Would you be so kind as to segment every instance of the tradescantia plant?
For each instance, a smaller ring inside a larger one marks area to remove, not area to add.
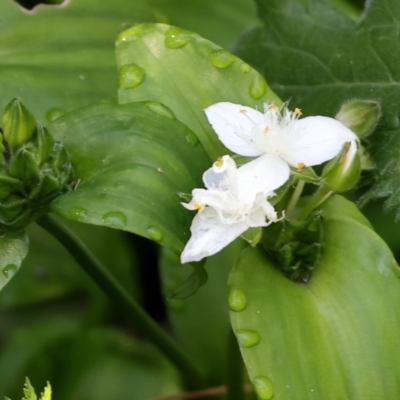
[[[330,16],[341,23],[328,29],[337,29],[338,45],[351,27],[352,37],[380,27],[382,0],[371,1],[355,28],[357,9],[348,2],[269,1],[256,1],[264,25],[242,37],[235,47],[244,60],[184,27],[152,22],[140,23],[120,32],[116,39],[118,103],[109,98],[95,103],[92,92],[86,105],[64,99],[71,111],[65,113],[49,96],[50,121],[44,128],[21,99],[7,100],[1,122],[0,217],[0,284],[2,289],[18,271],[28,251],[27,226],[35,222],[58,239],[142,336],[152,343],[173,366],[179,377],[163,368],[159,374],[171,384],[154,394],[132,393],[132,399],[168,395],[180,397],[225,396],[229,399],[256,398],[263,400],[399,398],[400,394],[400,364],[396,351],[399,346],[400,304],[399,268],[391,251],[351,199],[395,195],[391,173],[374,169],[374,165],[383,165],[383,146],[378,144],[391,109],[385,97],[357,89],[354,94],[331,76],[330,67],[346,76],[336,58],[316,75],[307,71],[301,55],[286,54],[285,42],[309,49],[315,36],[304,34],[304,42],[277,19],[299,19],[312,27],[310,16]],[[68,220],[135,233],[163,247],[158,257],[173,336],[151,319],[127,289],[54,214]],[[285,61],[276,68],[276,56],[269,71],[269,51]],[[296,63],[304,71],[302,76],[286,73]],[[273,92],[261,74],[250,65],[257,65],[281,98]],[[332,98],[317,89],[325,85],[337,95]],[[387,178],[392,192],[378,193]],[[365,87],[377,86],[358,71]],[[389,0],[392,15],[399,16],[398,6]],[[398,54],[385,54],[392,67]],[[386,31],[380,33],[382,40],[392,40]],[[320,43],[314,50],[327,56]],[[253,52],[257,47],[266,47],[266,52]],[[28,380],[25,389],[34,392]],[[70,87],[79,94],[83,88]],[[398,162],[392,157],[387,164]],[[398,28],[394,22],[390,32]]]

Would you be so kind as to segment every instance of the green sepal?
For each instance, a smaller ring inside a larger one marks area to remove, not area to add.
[[[7,198],[10,194],[12,192],[15,190],[21,190],[22,186],[19,180],[6,175],[0,175],[0,202],[1,202]]]
[[[12,177],[21,181],[25,187],[29,186],[30,187],[35,186],[39,183],[40,179],[40,171],[39,167],[36,162],[35,155],[29,150],[24,148],[20,148],[12,157],[9,163],[9,172]]]
[[[36,121],[32,113],[17,99],[13,99],[5,108],[2,120],[3,136],[9,147],[13,152],[15,150],[30,139],[36,130]]]
[[[291,168],[291,175],[297,179],[300,180],[310,183],[319,184],[321,181],[321,179],[315,172],[312,167],[306,167],[300,170],[300,169]]]
[[[252,247],[254,247],[260,242],[262,235],[262,227],[253,227],[255,228],[250,228],[245,231],[241,236],[244,240],[248,242]]]
[[[53,149],[54,144],[54,140],[46,128],[41,125],[39,125],[35,134],[32,138],[31,142],[33,145],[34,150],[32,150],[35,156],[36,161],[38,165],[42,165],[49,157]]]

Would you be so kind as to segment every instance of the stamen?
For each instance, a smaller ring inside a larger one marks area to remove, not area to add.
[[[240,111],[239,112],[243,114],[246,114],[247,112],[247,110],[245,109],[240,109]]]
[[[196,203],[198,202],[192,204],[193,210],[200,210],[200,211],[204,209],[205,205],[201,203]]]
[[[222,157],[220,157],[214,162],[216,163],[214,163],[216,167],[222,167],[224,165],[224,161]]]
[[[270,107],[271,110],[275,112],[279,112],[279,107],[278,107],[274,104],[273,103]]]
[[[268,126],[265,126],[264,131],[264,133],[268,133],[270,129]]]
[[[299,162],[297,166],[298,170],[299,171],[303,170],[305,168],[305,164],[301,162]]]
[[[301,109],[300,109],[296,107],[294,111],[295,114],[299,116],[303,115],[302,114]]]

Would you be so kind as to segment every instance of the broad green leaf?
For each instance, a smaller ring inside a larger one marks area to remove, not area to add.
[[[141,24],[121,33],[118,38],[116,48],[119,73],[119,103],[125,103],[146,100],[155,100],[164,104],[174,112],[177,118],[189,127],[197,136],[212,160],[228,152],[219,141],[206,118],[203,109],[219,101],[228,101],[262,109],[265,101],[280,104],[280,100],[268,87],[259,73],[225,50],[192,32],[162,24]]]
[[[396,399],[400,397],[400,364],[397,350],[400,345],[400,336],[396,334],[400,325],[400,293],[399,270],[388,247],[375,233],[354,205],[341,197],[335,196],[323,206],[324,254],[308,284],[299,284],[286,279],[260,249],[249,249],[244,252],[230,277],[230,295],[231,321],[239,342],[250,377],[261,399],[271,399],[273,391],[275,400],[333,399],[369,399],[373,398]]]
[[[148,0],[154,9],[161,13],[169,24],[179,26],[185,29],[191,30],[223,47],[228,48],[233,42],[241,31],[251,26],[259,24],[256,14],[253,0],[198,0],[194,1],[180,0]]]
[[[57,107],[68,110],[92,103],[101,99],[114,99],[117,86],[115,70],[114,41],[119,32],[136,23],[146,21],[154,21],[155,17],[144,0],[127,1],[123,0],[71,0],[65,7],[59,8],[44,7],[37,9],[35,13],[29,15],[22,12],[14,0],[1,0],[0,5],[0,111],[12,98],[17,97],[43,121],[47,110]]]
[[[329,0],[257,0],[258,11],[264,26],[244,35],[237,44],[235,53],[262,72],[272,88],[284,100],[291,100],[292,105],[302,108],[305,115],[317,114],[334,116],[343,102],[354,98],[381,100],[383,114],[376,131],[371,140],[370,150],[377,164],[376,177],[378,184],[368,197],[391,196],[386,205],[398,208],[400,201],[400,119],[399,115],[400,103],[399,89],[400,71],[400,56],[398,36],[400,31],[400,3],[396,0],[373,0],[366,2],[366,8],[357,22],[340,13]]]
[[[11,234],[0,238],[0,252],[1,256],[0,261],[0,291],[18,271],[20,267],[22,262],[26,256],[28,252],[28,248],[29,244],[28,238],[24,231],[19,233]]]
[[[192,216],[180,203],[179,192],[190,193],[193,188],[202,187],[201,175],[209,166],[208,158],[192,132],[175,118],[169,110],[158,103],[151,102],[120,105],[100,104],[78,110],[58,119],[48,127],[57,140],[61,140],[69,151],[78,181],[77,189],[57,198],[52,204],[51,209],[58,214],[70,219],[92,224],[101,225],[133,232],[151,239],[177,252],[181,251],[189,236],[189,227]]]

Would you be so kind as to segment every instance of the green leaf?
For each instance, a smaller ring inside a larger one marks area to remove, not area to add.
[[[23,400],[37,400],[37,396],[34,389],[31,384],[28,378],[26,378],[26,379],[23,390],[24,394]]]
[[[43,393],[41,395],[40,400],[51,400],[51,396],[52,392],[51,387],[49,382],[47,382],[46,387],[44,389]]]
[[[310,281],[306,284],[299,284],[286,279],[260,249],[248,249],[241,256],[237,266],[231,274],[229,282],[233,294],[230,298],[231,318],[251,380],[259,392],[260,399],[270,399],[273,391],[275,400],[302,400],[310,398],[329,400],[375,398],[395,399],[400,397],[400,366],[397,353],[400,343],[400,336],[395,334],[400,324],[400,292],[399,269],[388,247],[374,232],[354,204],[336,195],[323,206],[324,252]]]
[[[224,47],[228,48],[236,38],[238,34],[246,28],[259,24],[255,10],[254,2],[251,0],[198,0],[194,1],[180,0],[149,0],[154,9],[161,13],[169,24],[179,26],[185,29],[189,29],[210,40]]]
[[[177,118],[189,127],[197,136],[212,160],[229,152],[218,139],[206,118],[203,109],[219,101],[228,101],[262,109],[264,101],[274,102],[279,105],[280,101],[268,87],[259,73],[225,50],[192,32],[162,24],[141,24],[121,33],[117,40],[117,59],[119,71],[119,103],[147,100],[156,100],[164,104],[174,112]]]
[[[201,175],[209,166],[209,161],[201,146],[196,144],[195,135],[175,118],[172,113],[160,104],[152,102],[120,105],[100,104],[78,110],[58,119],[48,127],[57,140],[62,140],[71,155],[73,168],[80,183],[76,190],[57,198],[52,204],[51,210],[67,218],[93,224],[102,225],[133,232],[151,239],[177,252],[181,251],[189,236],[189,226],[193,214],[184,209],[180,203],[179,192],[190,192],[193,188],[202,186]]]
[[[370,138],[371,144],[370,151],[377,164],[376,179],[378,184],[367,198],[390,196],[386,206],[399,208],[400,200],[400,160],[398,156],[400,149],[400,98],[398,91],[400,76],[400,54],[397,36],[400,28],[400,3],[396,0],[369,0],[361,17],[356,21],[341,13],[327,0],[257,0],[259,14],[264,26],[244,35],[236,45],[236,53],[260,71],[270,83],[271,87],[284,100],[291,99],[291,104],[301,108],[306,115],[316,114],[334,116],[344,102],[354,99],[373,100],[381,100],[383,114],[375,134]]]
[[[47,111],[56,107],[68,110],[92,103],[101,99],[114,99],[117,82],[115,75],[114,40],[119,32],[136,23],[144,21],[154,21],[155,17],[146,4],[146,0],[137,0],[130,2],[123,0],[98,0],[69,1],[65,7],[59,8],[44,7],[29,15],[22,12],[15,1],[0,1],[0,52],[0,111],[13,97],[18,97],[37,116],[43,120]]]
[[[0,290],[5,286],[16,273],[19,269],[23,260],[26,256],[28,252],[28,248],[29,244],[28,238],[24,232],[17,232],[19,233],[10,234],[6,236],[0,238],[0,271],[1,269],[0,278]]]

